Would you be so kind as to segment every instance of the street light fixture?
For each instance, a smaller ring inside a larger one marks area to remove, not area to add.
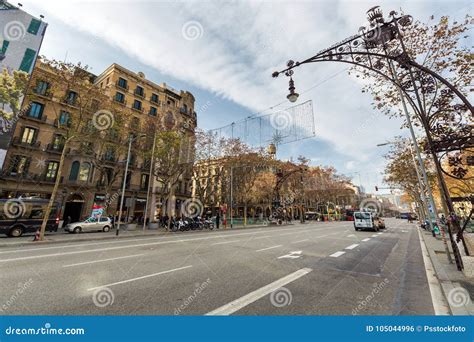
[[[292,103],[296,102],[299,96],[299,94],[295,92],[295,88],[293,79],[290,77],[289,85],[289,89],[290,93],[287,95],[287,99]]]
[[[438,111],[433,114],[429,115],[424,107],[417,80],[423,88],[423,82],[427,83],[431,82],[445,87],[444,91],[453,99],[457,98],[457,103],[450,108],[456,112],[474,115],[474,108],[466,96],[454,85],[435,71],[417,63],[416,59],[412,58],[406,49],[401,28],[410,26],[414,20],[408,15],[397,16],[397,12],[391,11],[389,20],[384,20],[382,12],[378,6],[368,10],[369,27],[360,29],[358,34],[352,36],[319,52],[315,55],[298,62],[289,61],[286,68],[271,74],[275,78],[284,73],[290,80],[290,88],[295,86],[292,82],[293,69],[304,64],[320,62],[339,62],[354,65],[369,70],[390,82],[398,88],[403,106],[410,105],[419,118],[426,134],[427,144],[427,149],[432,156],[443,201],[448,213],[454,212],[454,208],[443,174],[444,174],[438,154],[453,150],[453,144],[457,144],[456,150],[471,148],[474,143],[472,135],[466,137],[461,136],[473,128],[460,122],[455,134],[453,130],[442,130],[437,128],[436,124],[443,121],[442,114],[446,111]],[[453,226],[458,241],[464,239],[458,221],[454,220],[447,226],[458,269],[463,270],[461,254],[449,226]],[[404,82],[399,79],[394,63],[406,72],[409,82]],[[418,159],[420,151],[413,136],[413,127],[410,128]],[[289,100],[296,100],[290,90]],[[433,134],[438,136],[438,140],[434,139]],[[408,111],[404,108],[405,114],[408,115]],[[387,70],[382,69],[387,65]]]

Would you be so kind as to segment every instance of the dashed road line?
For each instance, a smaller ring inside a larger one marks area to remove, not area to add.
[[[277,246],[273,246],[257,250],[255,251],[258,252],[264,251],[280,247],[284,246],[282,245],[275,245]]]
[[[141,256],[145,255],[143,254],[134,254],[136,255],[131,255],[113,258],[97,260],[79,263],[64,265],[61,267],[71,267],[85,265],[96,263],[98,263],[110,261],[129,258]]]
[[[366,239],[362,239],[361,241],[366,242],[372,239],[368,238],[364,238]]]
[[[339,251],[338,252],[331,254],[330,257],[334,257],[336,258],[346,253],[347,252]]]
[[[302,240],[291,242],[293,244],[299,243],[307,241],[309,241],[309,239],[306,239]]]
[[[152,277],[177,271],[185,269],[192,267],[192,265],[187,265],[189,266],[186,266],[169,270],[156,273],[126,280],[108,284],[87,289],[87,291],[91,291],[102,288],[107,287],[109,287],[126,283],[134,281]]]
[[[311,272],[313,270],[309,268],[304,268],[297,271],[275,281],[267,285],[252,292],[237,299],[214,310],[205,315],[229,315],[258,300],[263,297],[288,284],[298,279]]]
[[[240,242],[242,240],[230,240],[232,241],[227,241],[215,243],[211,244],[211,246],[218,245],[227,244],[236,242]]]
[[[349,246],[344,249],[348,249],[351,250],[358,246],[360,245],[358,244],[353,244]]]

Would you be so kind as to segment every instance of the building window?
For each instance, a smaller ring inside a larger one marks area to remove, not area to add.
[[[92,166],[88,163],[82,163],[79,170],[79,180],[82,181],[86,182],[90,179],[89,178],[91,167]]]
[[[70,113],[65,111],[61,111],[60,114],[59,120],[59,124],[62,126],[65,126],[70,127],[71,125],[71,115]]]
[[[127,89],[127,80],[126,80],[123,78],[119,78],[117,84],[120,87],[124,89]]]
[[[46,171],[45,178],[50,180],[54,180],[56,179],[59,163],[54,161],[49,161],[51,162],[48,162]]]
[[[143,189],[147,189],[148,187],[149,179],[149,175],[147,174],[143,174],[141,175],[140,188]]]
[[[25,52],[20,66],[20,70],[26,72],[26,73],[30,73],[31,68],[33,64],[36,55],[36,51],[31,49],[27,48]]]
[[[35,141],[36,135],[37,130],[33,128],[27,127],[25,127],[21,138],[21,142],[24,143],[32,145]]]
[[[31,105],[30,109],[27,115],[27,116],[32,118],[41,119],[44,107],[44,105],[40,103],[36,102],[32,102]]]
[[[41,95],[46,95],[49,88],[49,83],[41,80],[37,82],[36,87],[34,90],[35,93]]]
[[[141,110],[142,106],[142,105],[141,101],[137,100],[134,100],[133,107],[133,109],[140,110]]]
[[[71,105],[75,105],[77,98],[78,94],[76,92],[72,91],[68,91],[68,93],[66,99],[66,103],[70,104]]]
[[[136,117],[132,117],[131,122],[131,128],[134,129],[138,129],[140,125],[140,120]]]
[[[124,94],[120,93],[121,92],[116,92],[115,99],[118,102],[123,103],[125,102],[125,98]]]
[[[8,47],[9,45],[9,41],[5,40],[3,40],[2,46],[0,50],[0,54],[1,54],[5,55]]]
[[[64,145],[64,138],[62,135],[56,134],[55,136],[54,134],[52,145],[51,145],[54,150],[61,150]]]
[[[152,107],[151,105],[149,115],[153,116],[157,116],[157,109],[156,107]]]
[[[152,102],[159,103],[159,99],[157,94],[153,93],[152,92],[151,99],[150,99]]]
[[[74,161],[71,166],[70,174],[69,175],[69,179],[70,181],[74,181],[77,180],[78,177],[80,164],[79,161]]]
[[[25,156],[16,155],[12,157],[10,169],[10,174],[14,175],[21,174],[26,174],[29,164],[29,158]]]
[[[144,91],[143,87],[137,85],[136,89],[135,90],[135,94],[140,96],[144,96]]]
[[[27,32],[35,35],[37,34],[41,24],[41,21],[33,18],[31,21],[29,26]]]
[[[105,152],[104,156],[105,160],[110,161],[114,161],[115,159],[115,152],[113,148],[112,147],[108,147]]]

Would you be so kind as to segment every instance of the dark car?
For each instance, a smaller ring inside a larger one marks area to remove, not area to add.
[[[11,237],[19,237],[26,233],[33,233],[40,229],[42,224],[45,213],[49,200],[45,199],[19,198],[13,198],[9,199],[0,199],[0,234],[5,234]],[[54,203],[47,222],[46,231],[57,231],[59,225],[58,208],[58,204]]]

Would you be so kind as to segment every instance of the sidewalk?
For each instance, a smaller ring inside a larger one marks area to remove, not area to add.
[[[433,237],[431,233],[422,229],[417,227],[422,238],[421,243],[425,246],[434,269],[435,276],[439,282],[443,294],[450,311],[452,315],[474,315],[474,304],[472,300],[474,297],[474,278],[467,278],[463,272],[457,270],[449,239],[449,236],[447,242],[453,261],[452,265],[448,261],[444,244],[441,237]]]
[[[130,230],[125,230],[121,229],[118,238],[116,235],[116,230],[114,229],[106,233],[102,232],[92,232],[76,234],[66,233],[61,229],[56,233],[45,233],[44,241],[38,242],[33,241],[34,235],[27,235],[20,238],[9,238],[5,237],[0,239],[0,248],[7,247],[36,246],[53,243],[93,241],[134,238],[156,236],[165,236],[191,234],[202,232],[208,232],[207,229],[200,230],[180,231],[167,231],[163,228],[157,229],[148,229],[143,232],[142,229]],[[274,226],[260,224],[258,225],[250,225],[246,226],[240,225],[235,225],[231,229],[229,225],[225,229],[222,225],[219,229],[214,229],[215,232],[224,231],[246,229],[269,227],[273,227]],[[280,226],[294,225],[293,224],[284,224]]]

